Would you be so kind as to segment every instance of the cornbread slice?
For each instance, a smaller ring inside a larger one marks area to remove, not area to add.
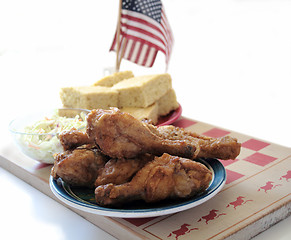
[[[170,90],[157,101],[158,107],[158,115],[161,116],[167,115],[169,113],[173,110],[177,109],[179,107],[179,103],[177,101],[176,94],[173,88],[170,89]]]
[[[119,108],[128,107],[147,107],[151,105],[164,95],[168,90],[172,88],[172,83],[171,76],[166,73],[164,74],[148,75],[135,77],[124,80],[114,85],[112,88],[113,89],[119,92]]]
[[[145,108],[127,107],[119,109],[123,112],[126,112],[130,114],[136,118],[136,119],[141,120],[146,119],[151,120],[153,124],[156,124],[158,121],[158,105],[159,104],[155,103]]]
[[[106,109],[110,107],[118,107],[118,92],[110,88],[99,86],[81,86],[79,87],[66,87],[61,89],[60,93],[60,97],[64,107],[78,108],[91,109],[101,108]]]
[[[123,72],[118,72],[107,76],[99,80],[92,85],[95,86],[100,86],[111,87],[117,83],[125,79],[126,79],[134,77],[134,73],[133,75],[132,71],[121,71]]]

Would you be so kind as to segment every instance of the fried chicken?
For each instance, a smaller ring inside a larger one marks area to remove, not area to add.
[[[154,159],[154,156],[149,154],[143,154],[145,155],[141,155],[136,158],[128,159],[111,159],[99,170],[99,174],[95,182],[95,187],[106,184],[110,183],[119,184],[125,183],[131,180],[131,179],[135,174],[138,171],[142,168],[145,164]]]
[[[187,159],[169,155],[164,153],[161,157],[157,157],[152,161],[148,163],[140,170],[137,173],[130,182],[119,185],[112,184],[112,183],[100,186],[95,189],[95,197],[97,204],[104,206],[111,205],[119,205],[123,203],[141,199],[147,202],[155,202],[170,198],[172,199],[179,198],[187,198],[195,195],[207,189],[212,178],[212,172],[207,167],[200,163]]]
[[[171,155],[194,159],[198,157],[216,157],[222,159],[234,159],[240,153],[240,145],[235,138],[227,137],[219,139],[203,137],[197,134],[191,134],[180,128],[169,128],[157,127],[140,121],[136,119],[128,113],[124,113],[113,107],[111,110],[105,110],[99,109],[91,111],[87,118],[87,134],[90,138],[101,150],[104,154],[114,158],[133,158],[142,153],[150,153],[159,156],[166,152]]]
[[[72,150],[68,150],[62,153],[56,154],[54,155],[55,161],[51,173],[52,176],[56,179],[60,177],[67,183],[73,186],[86,187],[90,188],[109,183],[121,184],[129,181],[137,171],[141,169],[147,162],[153,160],[154,156],[149,154],[140,155],[136,158],[128,159],[110,159],[93,146],[91,145],[85,145]]]
[[[60,177],[64,181],[69,184],[73,186],[94,187],[94,183],[97,177],[99,169],[104,166],[108,158],[101,153],[101,152],[91,145],[84,145],[84,146],[77,148],[73,150],[68,150],[62,153],[56,154],[54,156],[55,160],[54,165],[51,171],[51,175],[56,179]]]
[[[89,137],[95,141],[103,153],[113,158],[132,158],[142,153],[150,153],[159,156],[166,152],[172,155],[183,156],[190,158],[196,157],[196,147],[188,144],[184,141],[177,141],[162,139],[150,131],[146,124],[136,119],[128,113],[124,113],[116,109],[106,110],[99,109],[91,111],[87,118],[88,125],[87,126],[87,133]]]
[[[197,155],[197,158],[203,157],[206,158],[218,158],[222,160],[234,159],[238,156],[240,152],[241,144],[237,142],[237,139],[227,136],[222,137],[218,138],[214,138],[201,135],[193,132],[187,131],[185,129],[177,127],[171,125],[156,127],[152,125],[149,125],[149,129],[155,134],[160,137],[164,139],[175,140],[181,140],[185,141],[189,144],[196,142],[196,146],[200,149]]]
[[[234,138],[227,136],[219,138],[213,138],[197,134],[178,127],[170,126],[157,127],[151,124],[136,119],[128,113],[124,113],[115,108],[108,110],[97,109],[90,112],[87,117],[87,128],[85,133],[75,129],[59,134],[60,141],[65,150],[63,153],[55,154],[55,162],[50,174],[56,179],[61,178],[67,183],[73,186],[95,188],[95,196],[97,204],[104,206],[115,206],[135,200],[143,200],[147,202],[155,202],[167,199],[186,198],[191,197],[206,190],[212,178],[212,172],[204,165],[190,159],[205,158],[234,159],[239,155],[241,144]]]
[[[59,135],[60,142],[64,149],[65,150],[75,149],[76,148],[85,144],[88,144],[93,143],[85,132],[83,132],[74,128],[68,131],[64,131],[60,134]]]

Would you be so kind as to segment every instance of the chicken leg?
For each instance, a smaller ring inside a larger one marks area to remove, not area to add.
[[[161,157],[157,157],[152,161],[148,163],[140,170],[137,173],[130,182],[118,185],[112,184],[113,183],[99,186],[95,189],[95,197],[97,204],[104,206],[109,205],[118,205],[123,203],[141,199],[147,202],[157,202],[169,198],[173,199],[178,198],[185,198],[190,197],[205,190],[208,186],[212,178],[212,172],[207,167],[200,163],[187,159],[169,155],[164,153]]]
[[[180,156],[184,156],[188,158],[193,158],[197,155],[196,152],[197,148],[196,144],[188,144],[184,141],[162,139],[150,131],[146,123],[139,121],[129,114],[121,112],[117,109],[106,110],[98,109],[91,111],[87,118],[88,125],[87,126],[87,133],[90,138],[93,138],[97,146],[101,149],[104,154],[114,158],[132,158],[142,153],[150,153],[159,156],[166,152],[172,155]]]
[[[160,156],[164,153],[177,156],[193,159],[200,157],[215,157],[223,159],[234,159],[240,153],[240,145],[236,139],[229,137],[219,138],[221,139],[203,137],[196,134],[191,134],[180,128],[168,128],[156,127],[150,124],[145,123],[136,119],[128,113],[124,113],[115,108],[108,110],[99,109],[91,111],[87,118],[87,134],[92,141],[98,146],[104,154],[114,158],[132,158],[142,153],[149,153]]]

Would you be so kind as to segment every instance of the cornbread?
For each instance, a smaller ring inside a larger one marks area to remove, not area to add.
[[[92,109],[100,108],[107,109],[110,107],[118,107],[118,92],[111,88],[99,86],[81,86],[79,87],[66,87],[61,89],[60,93],[60,97],[64,107]]]
[[[173,88],[170,89],[170,90],[157,101],[158,107],[158,115],[161,116],[167,115],[169,113],[173,110],[177,109],[179,106],[179,105],[176,98],[176,94]]]
[[[124,80],[114,85],[112,88],[113,89],[119,92],[119,108],[128,107],[147,107],[151,105],[155,102],[167,92],[172,87],[171,76],[166,73],[164,74],[148,75],[135,77]]]
[[[130,114],[136,118],[136,119],[141,120],[146,119],[151,120],[153,124],[156,124],[158,121],[158,116],[159,118],[158,111],[158,105],[159,104],[155,103],[145,108],[127,107],[119,109],[123,112],[126,112]]]
[[[174,89],[172,87],[172,80],[170,75],[166,73],[165,74],[147,75],[134,77],[133,73],[130,71],[123,71],[105,77],[96,82],[91,86],[69,87],[62,88],[60,92],[60,97],[64,107],[90,109],[99,109],[97,108],[107,109],[110,107],[117,107],[122,111],[130,114],[140,120],[146,119],[150,120],[153,124],[157,124],[159,116],[164,116],[168,114],[179,107]]]
[[[131,78],[134,77],[134,73],[133,75],[132,71],[125,71],[121,72],[117,72],[108,76],[105,77],[99,80],[92,85],[95,86],[100,86],[111,87],[117,83],[125,79]]]

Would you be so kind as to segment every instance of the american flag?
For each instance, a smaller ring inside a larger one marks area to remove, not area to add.
[[[158,51],[165,53],[166,65],[168,65],[173,44],[173,37],[171,29],[167,19],[165,13],[161,0],[122,0],[120,24],[120,36],[118,60],[119,64],[122,58],[126,59],[139,65],[147,67],[152,67],[156,58]],[[118,47],[117,48],[118,43],[117,38],[118,34],[118,30],[117,29],[110,51],[117,51]]]

